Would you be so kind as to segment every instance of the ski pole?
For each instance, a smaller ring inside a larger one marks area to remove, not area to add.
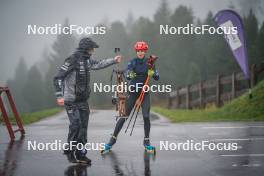
[[[126,129],[125,132],[126,133],[134,116],[134,114],[137,110],[137,114],[136,112],[137,115],[140,108],[141,102],[143,101],[140,102],[142,95],[142,93],[145,91],[142,90],[139,97],[138,97],[134,106],[132,110],[132,113],[129,118],[131,119],[129,121]],[[145,84],[147,80],[146,80],[144,84],[145,86]]]
[[[132,115],[129,117],[130,119],[126,129],[125,132],[126,133],[134,116],[134,113],[137,111],[135,118],[134,123],[131,130],[130,135],[131,136],[136,122],[139,110],[141,106],[142,102],[144,98],[145,92],[144,90],[143,90],[146,84],[147,86],[150,79],[150,76],[148,75],[147,79],[145,81],[139,97],[138,97],[134,106],[132,110]],[[148,64],[151,69],[153,68],[155,60],[158,58],[156,56],[155,58],[151,56],[150,57],[148,61]]]
[[[127,126],[125,130],[125,134],[126,133],[131,122],[134,114],[135,112],[135,108],[136,110],[135,105],[132,110],[132,114],[129,118],[129,121]]]
[[[133,125],[130,133],[130,137],[132,135],[135,124],[137,119],[139,110],[142,103],[144,99],[145,91],[143,90],[144,88],[144,86],[143,86],[139,99],[139,102],[137,106],[137,111]],[[150,77],[151,76],[148,76],[144,84],[145,85],[149,85],[148,84]]]

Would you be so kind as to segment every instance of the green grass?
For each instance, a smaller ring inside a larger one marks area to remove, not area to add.
[[[222,108],[211,107],[204,109],[200,109],[186,110],[180,109],[174,110],[158,107],[153,107],[152,110],[163,115],[169,119],[173,122],[195,122],[218,121],[264,121],[264,81],[261,81],[252,91],[253,98],[249,100],[249,94],[247,93],[241,96],[226,104]]]
[[[36,122],[47,117],[49,117],[58,113],[63,109],[60,108],[51,108],[53,109],[48,109],[35,112],[29,113],[22,113],[21,112],[20,117],[24,125],[34,123],[32,122]],[[15,120],[14,117],[10,117],[10,120],[12,124],[15,124]],[[2,120],[1,118],[0,122]]]

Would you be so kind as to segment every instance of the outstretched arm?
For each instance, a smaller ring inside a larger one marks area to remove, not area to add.
[[[121,60],[121,56],[116,56],[115,58],[111,58],[100,60],[98,60],[90,59],[91,65],[91,69],[93,70],[97,70],[105,68],[112,65],[120,62]]]

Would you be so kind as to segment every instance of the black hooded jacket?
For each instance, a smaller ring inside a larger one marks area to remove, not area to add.
[[[89,98],[90,92],[90,71],[95,70],[102,69],[116,63],[116,61],[112,58],[100,60],[95,60],[90,58],[91,56],[86,51],[78,49],[77,51],[68,58],[65,61],[54,78],[54,84],[56,92],[56,98],[63,97],[66,102],[78,102],[85,101]]]

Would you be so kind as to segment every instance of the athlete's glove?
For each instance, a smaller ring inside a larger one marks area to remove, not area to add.
[[[148,72],[148,76],[152,77],[154,74],[154,70],[153,69],[149,69]]]
[[[134,79],[136,77],[136,73],[134,71],[130,71],[128,76],[129,76],[130,79]]]

